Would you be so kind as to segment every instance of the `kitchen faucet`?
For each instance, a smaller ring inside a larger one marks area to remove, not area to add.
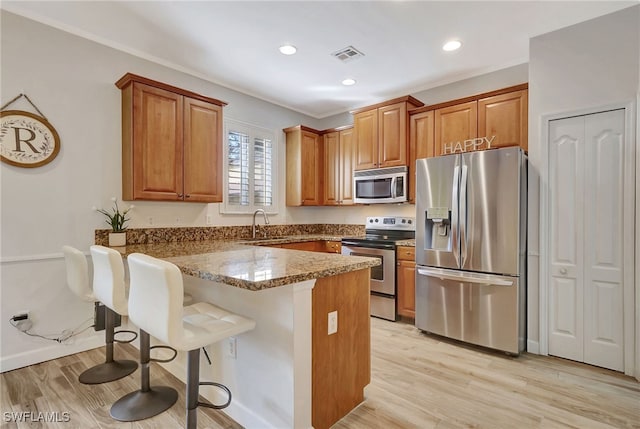
[[[256,239],[256,215],[260,212],[262,213],[264,217],[265,225],[268,225],[269,223],[266,213],[263,209],[257,209],[253,214],[252,234],[252,238]]]

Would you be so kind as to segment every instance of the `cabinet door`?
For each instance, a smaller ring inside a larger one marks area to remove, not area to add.
[[[183,192],[183,153],[182,149],[183,127],[183,96],[171,92],[139,83],[133,83],[133,155],[132,159],[133,181],[133,199],[156,200],[178,200]]]
[[[403,102],[379,108],[378,109],[378,167],[384,167],[405,166],[407,163],[407,112],[406,103]]]
[[[336,205],[340,204],[340,164],[341,160],[340,153],[340,137],[338,131],[324,134],[323,138],[324,142],[324,205]]]
[[[435,110],[435,155],[437,156],[449,153],[453,153],[458,142],[464,147],[464,141],[470,139],[477,137],[477,102],[473,101],[443,108]]]
[[[527,90],[523,90],[482,99],[478,101],[478,136],[490,138],[495,136],[491,144],[492,148],[511,146],[519,146],[527,151],[528,131],[527,127],[528,117],[528,101]]]
[[[411,261],[401,260],[397,262],[398,273],[397,271],[398,290],[398,294],[397,298],[398,302],[398,315],[406,317],[415,318],[415,262]]]
[[[340,164],[340,189],[339,193],[341,205],[354,205],[353,189],[354,153],[353,129],[346,129],[339,132],[340,150],[339,156]]]
[[[354,115],[354,134],[355,164],[354,169],[359,170],[375,168],[378,166],[378,113],[377,109],[366,111]]]
[[[302,205],[322,205],[322,192],[321,187],[323,171],[322,170],[322,153],[319,135],[303,130],[301,137],[301,189]]]
[[[416,160],[435,156],[434,139],[434,111],[428,111],[410,116],[410,133],[408,175],[409,179],[409,202],[415,203],[416,179]]]
[[[341,252],[341,242],[339,241],[325,241],[324,252],[329,253],[333,253],[340,254]]]
[[[184,201],[205,202],[222,202],[222,195],[223,170],[222,165],[222,110],[220,106],[184,97]]]
[[[324,252],[325,245],[323,241],[310,241],[306,242],[299,242],[283,244],[280,246],[285,249],[298,250],[320,252]]]

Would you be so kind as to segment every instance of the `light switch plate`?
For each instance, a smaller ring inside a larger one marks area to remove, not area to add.
[[[333,312],[328,313],[328,335],[330,335],[336,333],[338,328],[338,316],[337,311],[333,311]]]

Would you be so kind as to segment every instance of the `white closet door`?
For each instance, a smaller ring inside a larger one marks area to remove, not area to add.
[[[624,370],[623,322],[623,292],[624,194],[624,109],[585,116],[586,168],[588,172],[585,177],[585,269],[584,302],[585,315],[584,324],[584,362],[620,371]]]
[[[625,241],[624,216],[624,109],[601,113],[550,121],[550,227],[549,354],[621,371],[624,367],[623,245]]]
[[[584,182],[584,117],[576,117],[550,122],[550,129],[550,241],[549,324],[549,354],[583,362],[583,290],[582,286],[584,282],[582,265],[584,242],[583,190]]]

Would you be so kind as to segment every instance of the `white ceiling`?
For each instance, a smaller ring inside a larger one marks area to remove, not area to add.
[[[20,2],[2,0],[2,8],[243,92],[315,117],[320,118],[506,67],[528,62],[529,38],[637,4],[637,1],[534,1],[332,1],[99,1],[38,1]],[[351,44],[366,55],[361,58],[344,64],[329,54]],[[453,53],[442,52],[441,45],[451,37],[463,41],[462,49]],[[297,46],[298,54],[285,57],[277,50],[284,42]],[[357,85],[346,87],[339,83],[346,77],[357,79]]]

